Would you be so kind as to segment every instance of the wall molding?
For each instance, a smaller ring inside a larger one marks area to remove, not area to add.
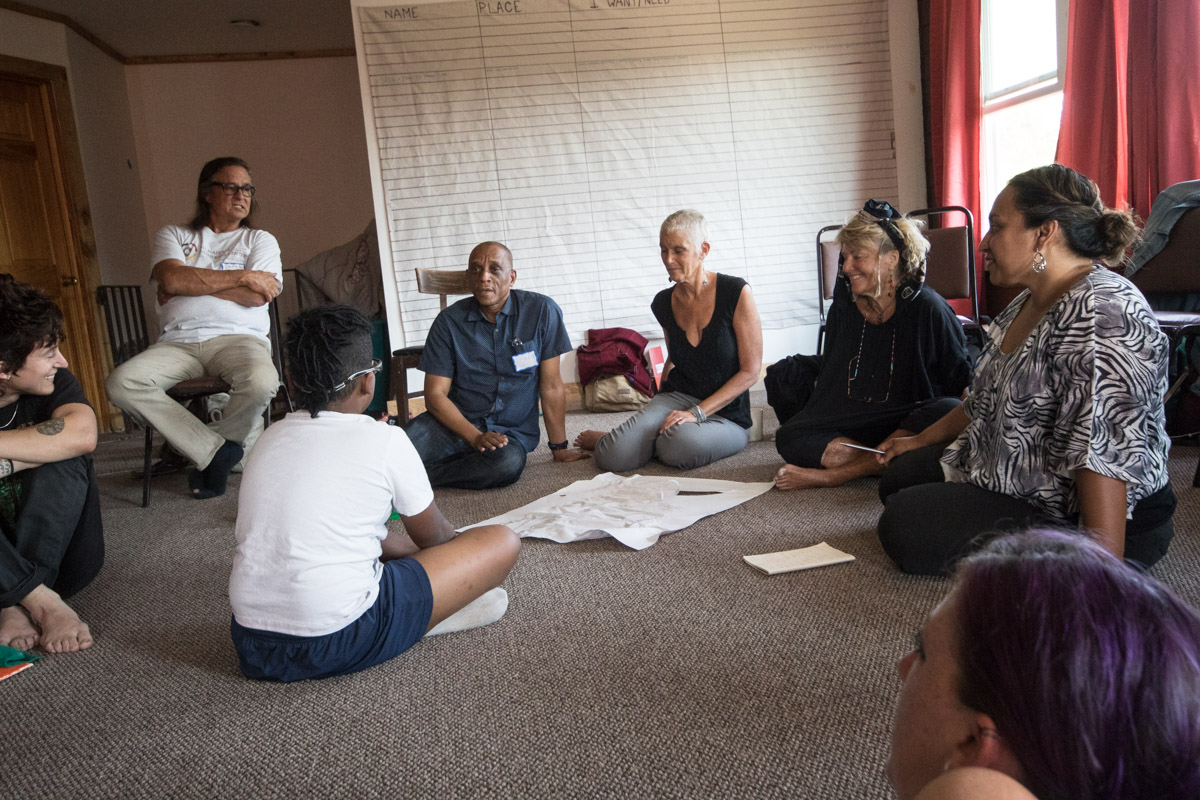
[[[342,48],[319,50],[295,50],[268,52],[191,54],[146,56],[126,56],[82,26],[71,17],[11,0],[0,0],[0,8],[14,12],[64,25],[107,55],[123,65],[180,64],[301,59],[316,58],[353,57],[357,54],[354,48]]]

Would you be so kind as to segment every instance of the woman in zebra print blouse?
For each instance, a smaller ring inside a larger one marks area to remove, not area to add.
[[[928,574],[946,571],[980,533],[1038,523],[1079,526],[1116,555],[1148,567],[1164,555],[1173,535],[1174,498],[1167,473],[1168,438],[1164,430],[1163,397],[1166,389],[1168,344],[1142,294],[1125,279],[1101,265],[1119,263],[1138,232],[1130,214],[1104,208],[1094,181],[1057,163],[1015,176],[994,203],[981,249],[994,284],[1026,289],[991,324],[965,403],[920,434],[883,443],[881,461],[890,465],[879,486],[885,506],[877,531],[885,550],[905,572]]]

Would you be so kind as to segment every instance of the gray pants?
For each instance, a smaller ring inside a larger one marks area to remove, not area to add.
[[[201,469],[208,465],[226,439],[243,445],[260,415],[278,391],[279,381],[268,342],[251,335],[224,335],[199,343],[157,343],[118,367],[107,377],[106,386],[110,400],[140,422],[147,422],[162,434],[172,447]],[[220,418],[211,428],[166,394],[166,390],[180,381],[212,374],[231,384],[230,399]]]
[[[743,451],[748,442],[749,432],[737,424],[718,416],[709,417],[703,424],[687,423],[673,426],[659,435],[660,425],[672,411],[685,410],[698,403],[697,398],[678,392],[659,393],[640,411],[612,430],[597,442],[594,452],[596,464],[601,470],[611,472],[627,472],[637,469],[656,456],[664,464],[682,469],[696,468]]]

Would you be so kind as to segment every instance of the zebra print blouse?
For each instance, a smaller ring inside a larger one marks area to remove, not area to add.
[[[1169,441],[1164,429],[1163,398],[1166,390],[1168,343],[1143,296],[1128,280],[1099,265],[1061,297],[1014,352],[1005,356],[999,348],[1006,331],[1030,293],[1026,289],[993,321],[963,409],[972,422],[941,456],[947,479],[1021,498],[1055,518],[1068,519],[1079,511],[1073,471],[1082,467],[1127,483],[1127,516],[1137,502],[1166,485]]]

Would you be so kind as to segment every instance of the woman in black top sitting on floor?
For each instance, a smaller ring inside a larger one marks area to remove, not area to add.
[[[874,447],[888,438],[919,432],[956,407],[971,378],[963,327],[946,301],[923,283],[928,243],[916,221],[903,217],[887,203],[871,200],[837,234],[843,258],[828,319],[825,354],[816,356],[794,356],[768,368],[766,380],[768,400],[783,424],[776,435],[776,447],[787,463],[776,473],[775,484],[782,489],[840,485],[853,478],[880,473],[881,467],[872,453],[844,446],[850,444]]]
[[[660,255],[673,286],[658,293],[650,306],[663,331],[669,353],[659,393],[640,411],[609,432],[586,430],[576,440],[576,446],[594,451],[597,466],[604,471],[625,472],[639,468],[654,456],[667,465],[690,470],[744,450],[751,422],[748,389],[758,380],[762,354],[761,324],[749,284],[734,276],[707,271],[703,262],[710,249],[705,218],[697,211],[684,209],[671,214],[660,227]]]

